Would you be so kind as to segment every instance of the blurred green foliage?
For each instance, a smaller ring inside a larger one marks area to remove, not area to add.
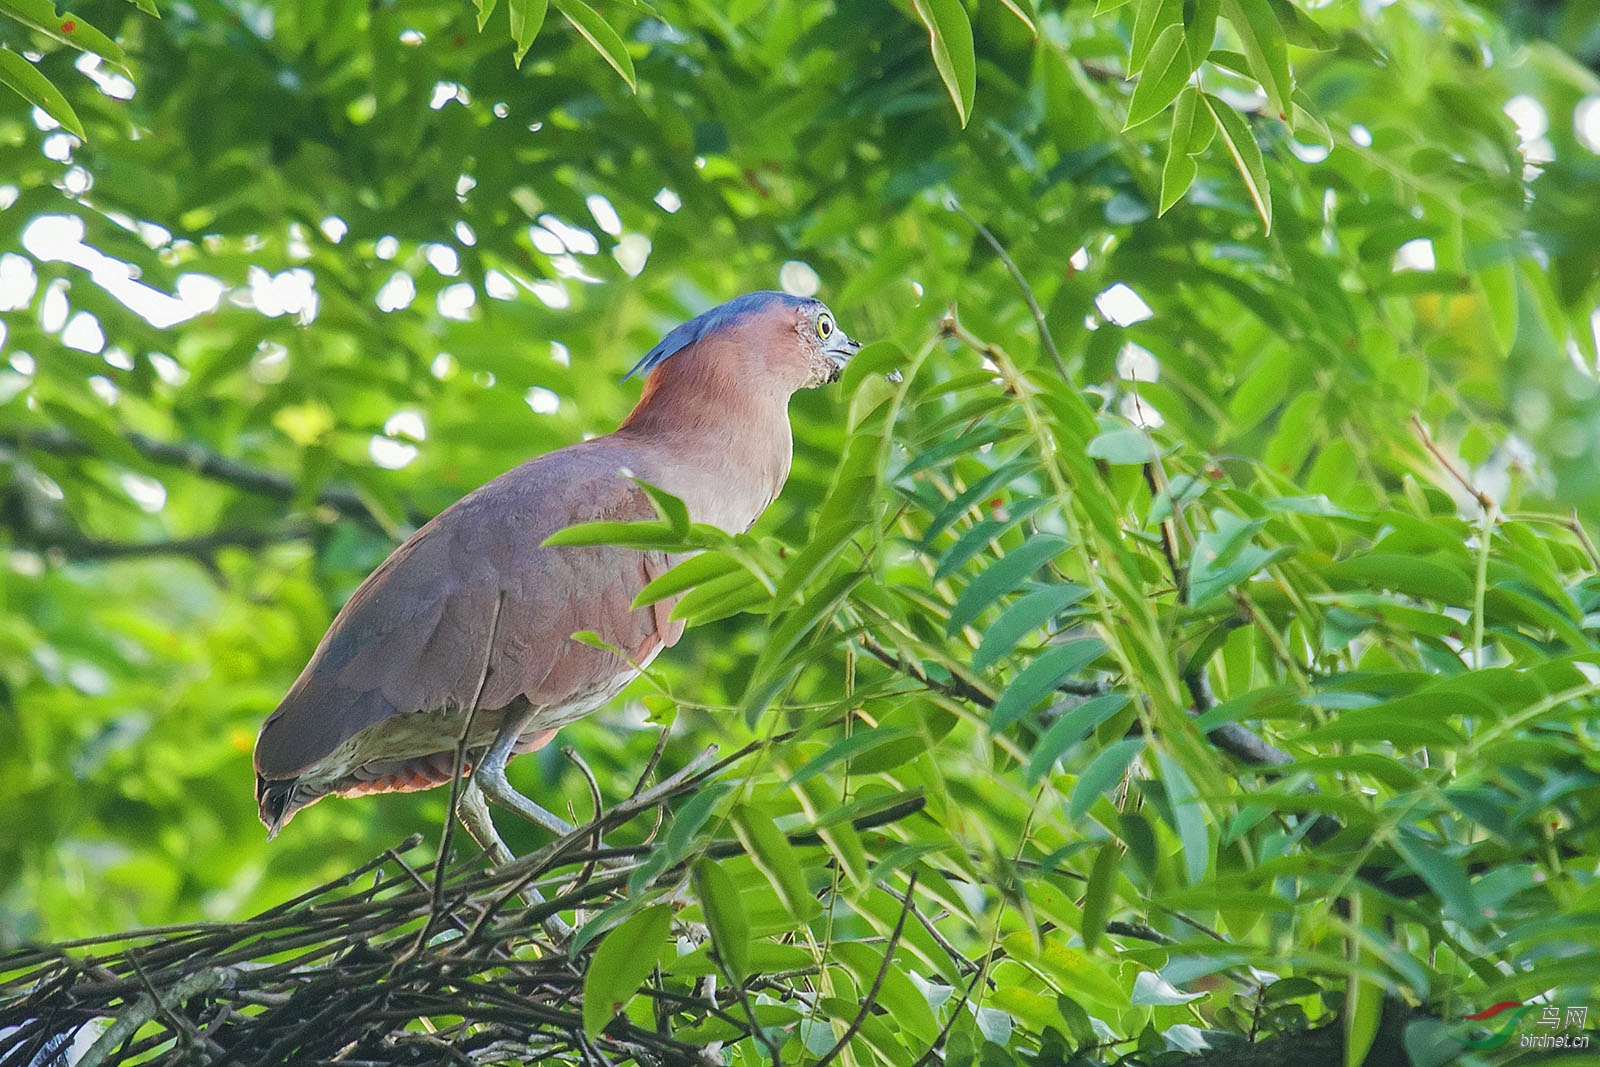
[[[249,756],[255,733],[350,590],[419,521],[523,458],[614,427],[637,393],[617,379],[667,327],[749,288],[815,287],[866,349],[840,389],[796,397],[794,474],[735,561],[709,556],[687,608],[700,622],[618,706],[564,732],[615,798],[675,717],[669,766],[705,742],[773,738],[674,841],[686,857],[712,836],[739,837],[754,855],[694,879],[713,934],[794,977],[795,998],[761,1009],[789,1058],[826,1053],[872,988],[893,1011],[861,1025],[850,1055],[910,1066],[942,1033],[947,1063],[1158,1052],[1325,1022],[1340,1011],[1359,1037],[1381,990],[1451,1020],[1507,997],[1583,1004],[1597,973],[1600,643],[1600,422],[1595,402],[1600,83],[1570,52],[1573,29],[1458,1],[1301,7],[1282,0],[1060,4],[790,0],[597,8],[628,61],[565,0],[520,58],[533,3],[189,0],[149,13],[105,3],[87,13],[126,52],[123,72],[15,22],[0,37],[68,98],[83,138],[9,95],[0,104],[0,522],[0,943],[250,913],[443,821],[441,793],[318,804],[269,848],[254,817]],[[820,848],[776,850],[770,830],[921,794],[926,813],[867,835],[836,822]],[[585,811],[584,780],[551,750],[512,766],[521,788]],[[892,969],[881,958],[912,871],[929,925],[906,924]],[[715,919],[730,885],[750,912],[744,927]],[[708,1019],[684,1039],[737,1040],[738,1027]],[[1265,743],[1252,753],[1209,729],[1244,725]],[[768,1046],[746,1036],[731,1055],[754,1063]]]

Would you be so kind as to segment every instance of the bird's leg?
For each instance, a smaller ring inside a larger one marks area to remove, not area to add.
[[[515,858],[499,836],[484,797],[475,781],[469,781],[461,793],[457,808],[457,815],[463,826],[496,865],[504,865]],[[552,914],[541,923],[545,931],[558,945],[565,944],[572,934],[572,928],[557,916]],[[531,907],[546,904],[545,898],[533,885],[527,884],[519,891],[525,903]]]
[[[485,796],[496,801],[558,837],[570,834],[574,828],[568,823],[513,789],[505,775],[505,767],[513,748],[536,712],[531,709],[507,717],[493,744],[483,756],[473,771],[473,777]]]
[[[457,806],[456,814],[462,825],[496,866],[500,866],[511,862],[515,857],[500,837],[494,825],[487,805],[475,779],[470,779],[464,784]]]

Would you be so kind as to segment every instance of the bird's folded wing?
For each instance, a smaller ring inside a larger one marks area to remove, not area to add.
[[[600,519],[630,521],[655,516],[647,496],[632,481],[591,471],[540,470],[560,452],[514,470],[458,502],[402,545],[353,595],[287,696],[263,729],[256,756],[258,770],[268,779],[297,775],[364,729],[397,714],[419,711],[466,711],[477,697],[482,710],[496,711],[522,696],[537,708],[586,710],[611,693],[660,648],[676,642],[683,624],[670,619],[671,601],[636,610],[631,604],[642,587],[670,566],[665,554],[612,547],[543,547],[544,538],[564,526]],[[592,631],[614,652],[571,639],[578,631]]]

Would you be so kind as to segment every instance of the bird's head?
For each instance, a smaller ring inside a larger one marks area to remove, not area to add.
[[[675,364],[718,364],[718,368],[746,376],[763,376],[789,392],[837,381],[849,359],[862,346],[839,327],[830,311],[821,301],[774,291],[757,291],[732,299],[673,329],[637,363],[628,375],[648,374],[676,355]]]

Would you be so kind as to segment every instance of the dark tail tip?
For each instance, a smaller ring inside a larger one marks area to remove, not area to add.
[[[259,816],[267,828],[267,837],[270,842],[292,818],[296,807],[293,802],[297,779],[270,781],[258,776],[256,786]]]

